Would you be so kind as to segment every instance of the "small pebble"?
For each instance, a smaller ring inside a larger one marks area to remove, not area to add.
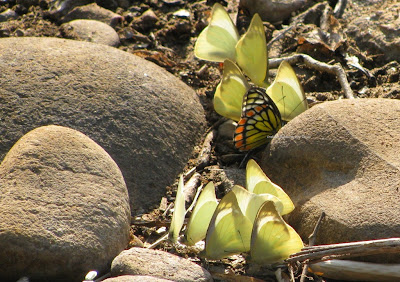
[[[189,18],[190,16],[190,12],[188,10],[184,9],[181,9],[173,13],[173,15],[178,17],[185,18]]]
[[[0,22],[3,22],[11,19],[15,19],[18,18],[18,14],[14,11],[10,9],[5,10],[4,12],[0,13]]]

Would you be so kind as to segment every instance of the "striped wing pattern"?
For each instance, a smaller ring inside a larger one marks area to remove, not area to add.
[[[270,97],[264,92],[266,91],[261,88],[254,87],[249,89],[245,96],[244,95],[241,118],[235,130],[234,137],[234,141],[235,147],[241,151],[247,151],[268,143],[271,136],[275,135],[282,126],[281,116],[277,107]]]

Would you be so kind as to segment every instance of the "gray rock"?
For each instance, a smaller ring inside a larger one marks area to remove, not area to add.
[[[317,243],[330,243],[396,237],[400,236],[400,226],[398,220],[400,216],[399,204],[400,200],[400,158],[399,154],[400,142],[400,101],[388,99],[359,99],[328,102],[315,106],[293,120],[282,128],[264,152],[261,166],[269,177],[287,191],[295,204],[296,208],[289,218],[289,222],[300,234],[305,239],[310,235],[320,214],[323,210],[327,215],[318,232]]]
[[[154,27],[154,26],[159,19],[156,15],[153,10],[149,9],[150,10],[145,11],[142,15],[135,19],[134,20],[132,23],[135,28],[135,29],[144,30],[148,30]]]
[[[121,275],[123,276],[119,276],[110,278],[103,280],[103,282],[164,282],[173,281],[171,280],[170,280],[159,278],[153,276],[133,275]]]
[[[18,14],[14,11],[10,9],[8,9],[6,10],[1,13],[0,14],[0,22],[3,22],[9,20],[18,18]]]
[[[218,136],[225,139],[232,140],[233,140],[234,132],[236,128],[236,123],[232,120],[227,120],[218,127]]]
[[[74,8],[80,6],[88,5],[88,4],[92,3],[92,0],[60,0],[56,1],[51,1],[49,4],[49,11],[51,15],[58,18],[65,15],[69,12]]]
[[[0,110],[1,125],[0,130],[0,159],[4,156],[14,143],[26,132],[41,125],[54,124],[66,126],[83,132],[103,147],[114,159],[123,173],[129,192],[132,211],[141,212],[155,204],[159,204],[161,198],[165,193],[165,187],[172,184],[185,165],[204,130],[205,120],[203,109],[195,92],[180,80],[151,62],[111,47],[79,41],[50,38],[25,38],[0,38],[0,84],[1,105]]]
[[[200,266],[190,261],[172,254],[158,250],[139,248],[131,248],[120,253],[113,261],[111,267],[111,273],[113,276],[124,275],[144,275],[167,279],[174,281],[212,281],[211,274]]]
[[[126,247],[129,241],[130,215],[128,193],[121,173],[117,165],[107,153],[91,139],[76,130],[58,126],[46,126],[35,129],[22,137],[7,154],[0,166],[0,185],[1,189],[0,204],[0,250],[0,281],[16,280],[24,275],[32,280],[63,281],[81,281],[89,270],[106,271],[113,258]]]
[[[240,0],[240,6],[245,9],[249,11],[251,15],[258,13],[263,21],[267,21],[273,23],[280,22],[290,18],[292,13],[298,10],[302,7],[311,2],[310,0]]]
[[[117,47],[120,43],[119,37],[117,33],[113,28],[106,24],[102,22],[95,20],[74,20],[67,23],[62,24],[61,28],[65,34],[67,34],[69,38],[96,43],[102,44],[110,46]]]
[[[99,6],[95,3],[93,3],[83,6],[79,6],[74,8],[67,14],[63,17],[62,22],[67,22],[78,19],[86,19],[97,20],[107,24],[111,26],[115,26],[122,22],[123,18],[122,16]]]

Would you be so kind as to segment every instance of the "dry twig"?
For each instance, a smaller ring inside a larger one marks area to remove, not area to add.
[[[400,253],[400,238],[392,238],[388,239],[383,239],[363,241],[348,243],[344,243],[325,245],[321,245],[310,247],[305,248],[301,251],[297,253],[291,255],[286,261],[290,263],[308,261],[313,262],[326,260],[340,258],[346,258],[355,257],[378,254],[396,253]]]
[[[269,65],[271,68],[275,68],[279,66],[282,61],[287,61],[291,64],[299,63],[303,63],[310,68],[312,68],[318,71],[321,71],[336,75],[343,90],[346,98],[354,99],[353,92],[347,80],[346,74],[344,70],[340,64],[330,65],[316,60],[308,55],[304,54],[296,54],[288,57],[276,58],[269,60]]]
[[[315,226],[313,231],[308,238],[309,238],[309,246],[314,246],[316,239],[318,231],[321,225],[321,223],[325,216],[325,212],[322,212]],[[303,270],[301,275],[300,282],[304,282],[306,277],[309,265],[309,264],[310,263],[306,262],[303,267]]]
[[[202,169],[209,163],[211,154],[212,145],[211,145],[217,134],[216,130],[211,130],[207,135],[202,145],[202,148],[197,159],[197,167],[196,165],[197,170],[201,170]]]

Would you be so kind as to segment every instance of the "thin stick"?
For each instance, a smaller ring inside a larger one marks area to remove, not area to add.
[[[338,1],[334,9],[333,13],[336,18],[341,18],[343,15],[347,2],[347,0],[338,0]]]
[[[290,275],[291,279],[290,281],[293,282],[295,282],[295,279],[294,272],[292,264],[289,264]]]
[[[309,240],[309,246],[314,246],[316,239],[318,231],[321,225],[321,223],[325,216],[325,212],[322,212],[315,226],[313,231],[308,238]],[[307,275],[309,264],[310,263],[306,262],[303,267],[302,273],[301,275],[300,282],[304,282]]]
[[[290,263],[298,261],[302,262],[305,261],[310,261],[314,262],[316,261],[327,260],[335,258],[346,258],[369,255],[378,254],[396,253],[400,253],[400,238],[392,238],[388,239],[384,239],[345,243],[326,245],[315,246],[306,248],[299,252],[291,255],[286,261]]]
[[[186,204],[187,203],[192,202],[192,201],[195,196],[196,192],[198,188],[198,184],[200,181],[201,175],[197,172],[196,171],[186,183],[185,183],[183,192]]]
[[[344,70],[340,64],[330,65],[321,62],[316,60],[308,55],[304,54],[296,54],[288,57],[269,59],[269,67],[274,68],[278,67],[283,60],[287,61],[291,64],[299,63],[303,63],[310,68],[312,68],[318,71],[326,72],[332,74],[336,75],[343,90],[345,97],[349,99],[353,99],[354,98],[352,90],[349,83],[348,83],[346,74]]]
[[[146,248],[151,249],[152,249],[159,245],[162,242],[167,239],[169,234],[168,233],[167,231],[164,235],[151,245],[148,247]]]
[[[197,202],[199,196],[202,190],[203,186],[204,185],[200,185],[198,188],[197,192],[191,204],[187,210],[186,210],[185,215],[185,217],[187,213],[192,211]]]
[[[203,168],[209,163],[211,155],[212,145],[211,145],[216,136],[216,130],[211,130],[207,135],[203,143],[202,148],[197,159],[197,167],[196,165],[197,170],[199,170]]]
[[[322,220],[325,218],[325,212],[322,212],[317,222],[313,231],[308,238],[309,240],[309,246],[314,246],[316,240],[317,234],[321,225]]]

